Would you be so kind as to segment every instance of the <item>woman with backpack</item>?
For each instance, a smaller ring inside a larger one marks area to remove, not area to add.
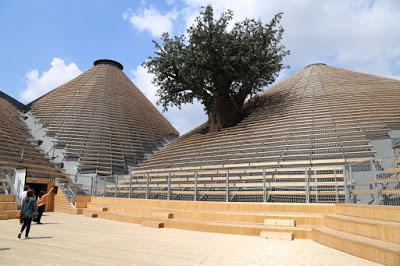
[[[21,228],[19,235],[18,233],[18,238],[21,238],[21,235],[26,228],[25,235],[25,239],[28,239],[29,237],[30,228],[32,220],[37,214],[37,207],[36,200],[34,194],[34,190],[30,189],[29,191],[28,189],[27,195],[23,200],[21,210],[21,215],[23,219],[23,224]]]

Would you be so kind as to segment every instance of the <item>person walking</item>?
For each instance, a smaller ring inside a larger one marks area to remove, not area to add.
[[[23,201],[27,195],[27,193],[30,188],[29,186],[25,185],[24,187],[24,191],[21,193],[20,208],[22,208],[23,202]],[[21,214],[20,216],[20,222],[21,226],[23,223],[23,219]]]
[[[32,220],[37,214],[37,207],[36,200],[34,194],[34,190],[30,189],[29,191],[28,189],[27,195],[24,199],[22,203],[21,211],[21,215],[23,218],[23,224],[21,228],[19,235],[18,233],[18,238],[22,238],[20,237],[26,228],[25,235],[25,239],[28,239],[29,237],[30,228]]]
[[[46,195],[45,192],[46,191],[40,191],[39,196],[37,200],[37,204],[38,214],[35,220],[34,221],[38,223],[36,224],[42,224],[41,222],[41,218],[43,213],[45,210],[47,202],[48,196],[53,192],[54,188],[52,187]]]

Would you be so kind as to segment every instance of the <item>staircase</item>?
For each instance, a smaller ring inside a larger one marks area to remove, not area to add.
[[[305,238],[311,238],[311,227],[323,225],[323,214],[333,212],[335,206],[331,204],[307,204],[303,205],[289,204],[231,203],[172,201],[92,197],[91,202],[87,202],[87,208],[83,210],[83,214],[88,217],[106,219],[139,224],[146,226],[158,228],[171,228],[221,233],[263,236],[262,231],[268,232],[268,238],[282,239]]]
[[[15,196],[13,195],[7,195],[1,194],[0,197],[0,220],[14,219],[15,218],[18,211],[18,205],[15,201]]]
[[[326,214],[324,220],[326,226],[320,227],[314,227],[312,230],[312,239],[320,243],[353,255],[387,265],[400,265],[400,214],[398,207],[386,206],[368,206],[344,204],[337,206],[336,214]]]
[[[60,183],[58,180],[57,183],[58,184],[60,188],[57,194],[55,195],[54,200],[54,211],[57,212],[71,214],[82,214],[83,207],[84,208],[86,208],[86,201],[90,201],[90,197],[84,196],[80,196],[73,194],[67,194],[67,191],[70,191],[69,186],[68,187],[64,184],[66,183]]]

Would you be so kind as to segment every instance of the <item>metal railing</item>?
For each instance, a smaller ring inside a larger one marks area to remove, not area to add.
[[[24,186],[20,179],[16,180],[17,176],[16,175],[15,169],[5,168],[0,167],[0,194],[10,194],[15,195],[15,202],[19,204],[21,201],[20,195],[23,190]]]
[[[388,157],[384,158],[380,158],[360,163],[347,165],[345,168],[346,190],[346,202],[379,205],[389,205],[400,206],[400,166],[398,162],[399,157]]]
[[[73,205],[77,195],[88,195],[104,197],[136,198],[151,199],[178,200],[240,202],[277,202],[300,203],[354,203],[392,205],[400,206],[400,177],[398,157],[375,159],[353,164],[300,169],[282,168],[277,169],[265,168],[258,168],[236,169],[221,171],[197,171],[180,173],[176,172],[172,173],[117,176],[77,176],[68,179],[58,180],[60,187]]]
[[[199,172],[191,172],[184,176],[174,173],[169,173],[162,177],[154,177],[149,174],[138,176],[129,175],[124,177],[114,176],[103,177],[105,176],[89,177],[90,181],[81,186],[81,190],[85,191],[87,195],[110,197],[178,200],[209,201],[221,201],[230,202],[234,201],[245,202],[281,202],[306,203],[345,202],[345,186],[342,168],[336,167],[335,169],[317,170],[310,168],[293,170],[287,169],[281,172],[265,168],[251,169],[240,171],[235,170],[221,171],[210,174]]]

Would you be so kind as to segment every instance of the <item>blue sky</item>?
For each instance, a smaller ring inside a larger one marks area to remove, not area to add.
[[[293,52],[284,60],[292,68],[281,73],[280,80],[307,64],[319,62],[360,71],[397,78],[400,76],[400,8],[400,1],[390,0],[373,1],[356,0],[352,1],[328,0],[324,1],[314,0],[295,1],[261,0],[221,0],[217,1],[203,0],[131,1],[91,0],[45,1],[1,0],[0,8],[0,90],[23,102],[28,102],[72,78],[91,67],[94,60],[101,58],[111,58],[124,64],[124,71],[154,104],[156,100],[154,93],[156,89],[151,83],[151,77],[140,65],[154,51],[151,39],[158,39],[160,34],[165,31],[181,35],[197,14],[202,6],[212,3],[217,13],[229,8],[235,12],[234,21],[240,21],[247,17],[259,18],[266,22],[277,12],[284,12],[283,25],[285,29],[284,43]],[[182,133],[207,120],[200,104],[194,104],[181,110],[173,109],[165,114],[174,126]]]

